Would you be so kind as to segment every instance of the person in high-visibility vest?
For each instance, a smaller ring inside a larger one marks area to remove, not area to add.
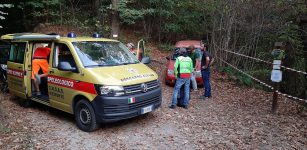
[[[172,109],[174,109],[176,107],[177,103],[177,99],[178,93],[181,87],[182,86],[184,85],[185,86],[184,91],[184,95],[183,108],[187,109],[188,108],[189,100],[190,84],[190,80],[191,74],[193,70],[193,63],[191,58],[187,56],[187,53],[185,48],[180,48],[179,52],[180,56],[176,58],[176,61],[174,67],[174,71],[176,79],[176,82],[173,93],[172,102],[170,106],[168,106]]]

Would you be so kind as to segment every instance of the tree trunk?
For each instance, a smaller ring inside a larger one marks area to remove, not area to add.
[[[97,16],[99,14],[100,0],[92,0],[92,12],[94,16]]]
[[[118,4],[119,0],[112,0],[112,10],[113,8],[112,17],[112,27],[111,38],[118,39],[119,29],[119,17],[118,8]]]

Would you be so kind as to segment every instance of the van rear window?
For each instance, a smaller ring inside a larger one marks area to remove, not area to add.
[[[26,48],[26,43],[12,43],[11,46],[9,54],[9,61],[19,63],[23,63],[25,50]]]

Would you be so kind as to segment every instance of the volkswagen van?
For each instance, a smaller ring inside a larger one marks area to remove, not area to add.
[[[10,43],[10,49],[7,64],[7,80],[10,93],[20,97],[24,99],[26,105],[33,101],[58,109],[71,114],[74,114],[77,126],[82,130],[88,132],[92,131],[98,128],[101,123],[117,121],[134,117],[151,112],[160,107],[162,98],[161,93],[161,88],[159,83],[157,74],[144,64],[149,63],[150,59],[146,56],[140,61],[131,53],[125,45],[118,41],[97,36],[89,37],[78,37],[72,33],[65,37],[57,35],[53,35],[30,33],[19,33],[17,34],[9,34],[1,36],[2,40]],[[50,46],[50,54],[47,59],[48,63],[48,73],[47,77],[42,78],[39,86],[41,94],[36,94],[33,82],[31,78],[33,55],[36,49],[41,46]]]

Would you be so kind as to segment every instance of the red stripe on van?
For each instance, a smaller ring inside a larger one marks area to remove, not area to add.
[[[48,75],[48,84],[52,84],[55,85],[72,89],[76,90],[93,94],[97,94],[93,83],[86,82],[73,80],[71,79],[61,77],[52,75]]]
[[[24,77],[23,70],[20,70],[8,68],[7,70],[7,74],[18,78],[23,78]]]

